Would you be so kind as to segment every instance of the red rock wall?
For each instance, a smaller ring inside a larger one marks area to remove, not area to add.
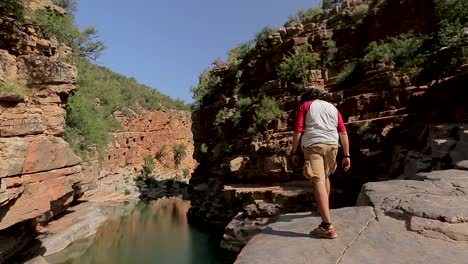
[[[39,39],[34,28],[20,24],[11,18],[2,16],[0,20],[0,35],[4,49],[0,49],[0,82],[21,84],[27,88],[24,94],[10,92],[0,89],[0,242],[0,262],[17,250],[33,236],[24,232],[33,231],[36,224],[43,224],[66,209],[73,199],[74,187],[82,178],[81,167],[81,159],[75,155],[63,137],[66,111],[65,107],[68,94],[75,88],[76,70],[73,66],[57,60],[60,48],[55,41]],[[8,234],[13,232],[17,238],[24,235],[25,239],[16,239]]]
[[[194,149],[190,113],[182,111],[169,110],[167,111],[149,111],[130,119],[121,116],[117,117],[125,129],[121,132],[113,133],[115,140],[111,145],[107,154],[107,158],[103,163],[103,171],[110,173],[115,173],[132,174],[141,170],[144,163],[144,157],[149,156],[155,157],[156,153],[164,147],[164,154],[160,161],[155,159],[155,168],[154,172],[158,175],[162,175],[187,168],[191,171],[196,166],[196,161],[192,158]],[[186,151],[186,155],[177,167],[174,158],[174,145],[185,145]]]
[[[364,1],[369,13],[358,22],[353,22],[353,10],[348,7],[360,5],[363,1],[347,1],[340,7],[325,11],[301,23],[288,23],[256,46],[248,64],[240,64],[242,89],[235,87],[236,82],[230,78],[239,69],[230,69],[228,65],[212,69],[211,74],[222,79],[221,85],[203,102],[203,106],[194,115],[196,156],[200,164],[190,180],[193,186],[192,205],[189,214],[192,221],[210,225],[221,223],[243,211],[250,199],[230,199],[225,187],[236,184],[249,185],[253,190],[263,184],[270,186],[277,183],[298,185],[296,181],[304,180],[301,167],[296,167],[290,162],[289,153],[291,149],[293,125],[300,92],[277,79],[276,69],[285,55],[292,53],[294,47],[309,44],[313,51],[323,55],[327,53],[327,41],[334,41],[337,49],[334,59],[338,62],[333,66],[319,70],[311,71],[311,82],[307,85],[313,85],[327,92],[327,100],[335,104],[342,114],[347,125],[351,148],[352,170],[346,173],[339,169],[332,177],[331,207],[340,207],[353,205],[363,183],[400,177],[409,177],[410,170],[401,171],[405,164],[412,160],[410,153],[418,152],[417,158],[424,157],[428,161],[413,165],[412,175],[419,171],[454,165],[457,161],[468,158],[468,152],[452,151],[453,146],[465,146],[466,125],[459,126],[449,125],[432,134],[437,141],[420,142],[428,137],[417,129],[429,128],[438,123],[467,123],[468,110],[466,102],[468,65],[461,66],[451,77],[418,84],[390,64],[363,65],[356,82],[347,83],[345,87],[337,87],[337,81],[344,68],[362,57],[364,50],[371,41],[395,36],[406,30],[424,33],[434,31],[438,20],[435,16],[434,1],[420,1],[376,0]],[[239,109],[238,100],[248,97],[254,98],[260,95],[270,96],[276,99],[284,114],[258,133],[248,131],[255,122],[256,104],[244,110]],[[221,110],[227,113],[226,118],[216,128],[214,124]],[[234,123],[229,117],[241,110],[242,120]],[[426,144],[432,148],[423,148]],[[274,200],[270,197],[267,202]]]

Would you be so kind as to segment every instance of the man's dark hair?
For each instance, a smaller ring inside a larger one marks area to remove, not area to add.
[[[323,98],[325,94],[324,92],[318,89],[314,88],[311,88],[309,89],[301,95],[301,102],[305,102]]]

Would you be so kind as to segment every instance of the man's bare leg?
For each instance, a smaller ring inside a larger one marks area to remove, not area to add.
[[[327,191],[328,197],[330,197],[330,182],[329,177],[326,177],[325,183]]]
[[[331,220],[329,206],[329,186],[327,190],[327,185],[326,183],[328,179],[324,181],[315,181],[313,182],[315,199],[323,222],[327,223],[331,223]],[[328,187],[329,185],[329,180],[328,182]]]

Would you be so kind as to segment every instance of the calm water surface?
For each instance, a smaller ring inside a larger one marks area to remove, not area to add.
[[[100,227],[95,236],[75,242],[62,252],[46,258],[49,263],[84,264],[113,264],[122,263],[143,264],[150,263],[173,264],[192,264],[233,263],[232,257],[223,256],[218,247],[218,241],[207,234],[190,227],[187,221],[186,213],[190,206],[190,202],[175,198],[162,199],[148,203],[141,203],[122,216],[111,218]]]

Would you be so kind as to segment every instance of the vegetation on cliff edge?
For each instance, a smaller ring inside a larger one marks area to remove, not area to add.
[[[99,57],[105,46],[97,37],[97,30],[92,26],[80,31],[75,23],[73,13],[76,9],[76,0],[52,0],[56,4],[68,11],[66,15],[57,14],[51,10],[39,10],[30,16],[31,22],[39,26],[39,36],[47,39],[54,37],[60,42],[73,49],[73,53],[70,57],[60,59],[76,64],[78,69],[78,81],[76,91],[69,98],[67,110],[66,126],[64,136],[76,153],[85,158],[90,154],[97,152],[102,158],[110,139],[110,132],[118,130],[120,126],[113,116],[116,111],[120,111],[128,116],[145,110],[174,109],[189,110],[188,106],[181,100],[175,100],[161,93],[150,87],[140,84],[133,78],[129,78],[111,71],[107,68],[95,65],[89,61]],[[15,0],[5,0],[0,5],[0,11],[6,10],[21,15],[24,8]]]
[[[417,32],[415,28],[404,30],[397,35],[383,35],[377,40],[368,42],[364,39],[362,45],[352,52],[346,53],[341,52],[350,48],[330,34],[330,39],[321,39],[328,34],[324,31],[322,36],[311,38],[310,33],[296,29],[293,23],[303,23],[305,28],[313,27],[313,23],[308,19],[320,13],[320,8],[301,9],[285,23],[285,27],[279,31],[270,27],[265,27],[251,40],[238,45],[228,52],[227,64],[204,71],[200,76],[200,83],[192,88],[195,111],[204,115],[203,119],[210,118],[210,122],[204,124],[199,129],[209,132],[205,125],[213,124],[213,129],[223,132],[222,137],[238,136],[257,136],[269,129],[265,124],[284,115],[283,111],[291,112],[293,105],[290,99],[281,98],[298,96],[305,87],[322,82],[321,78],[328,78],[327,85],[334,91],[354,88],[366,89],[365,84],[361,82],[366,77],[366,73],[386,65],[400,77],[406,75],[414,85],[424,85],[435,79],[443,78],[453,73],[461,65],[468,62],[468,2],[464,0],[434,0],[434,25],[431,31]],[[340,26],[354,34],[367,34],[365,29],[369,14],[374,14],[391,1],[381,1],[377,6],[364,4],[351,7],[345,12],[339,13],[340,18],[350,23]],[[197,132],[198,124],[194,123],[195,127],[194,136],[201,136],[200,152],[207,153],[217,143]],[[262,113],[259,106],[263,98],[271,98],[270,106],[276,106],[266,113]],[[322,8],[329,9],[342,4],[341,0],[323,1]],[[290,45],[294,37],[309,37],[306,44]],[[284,35],[276,32],[288,32],[288,26],[290,32],[297,31],[296,35]],[[333,18],[327,20],[336,22]]]

